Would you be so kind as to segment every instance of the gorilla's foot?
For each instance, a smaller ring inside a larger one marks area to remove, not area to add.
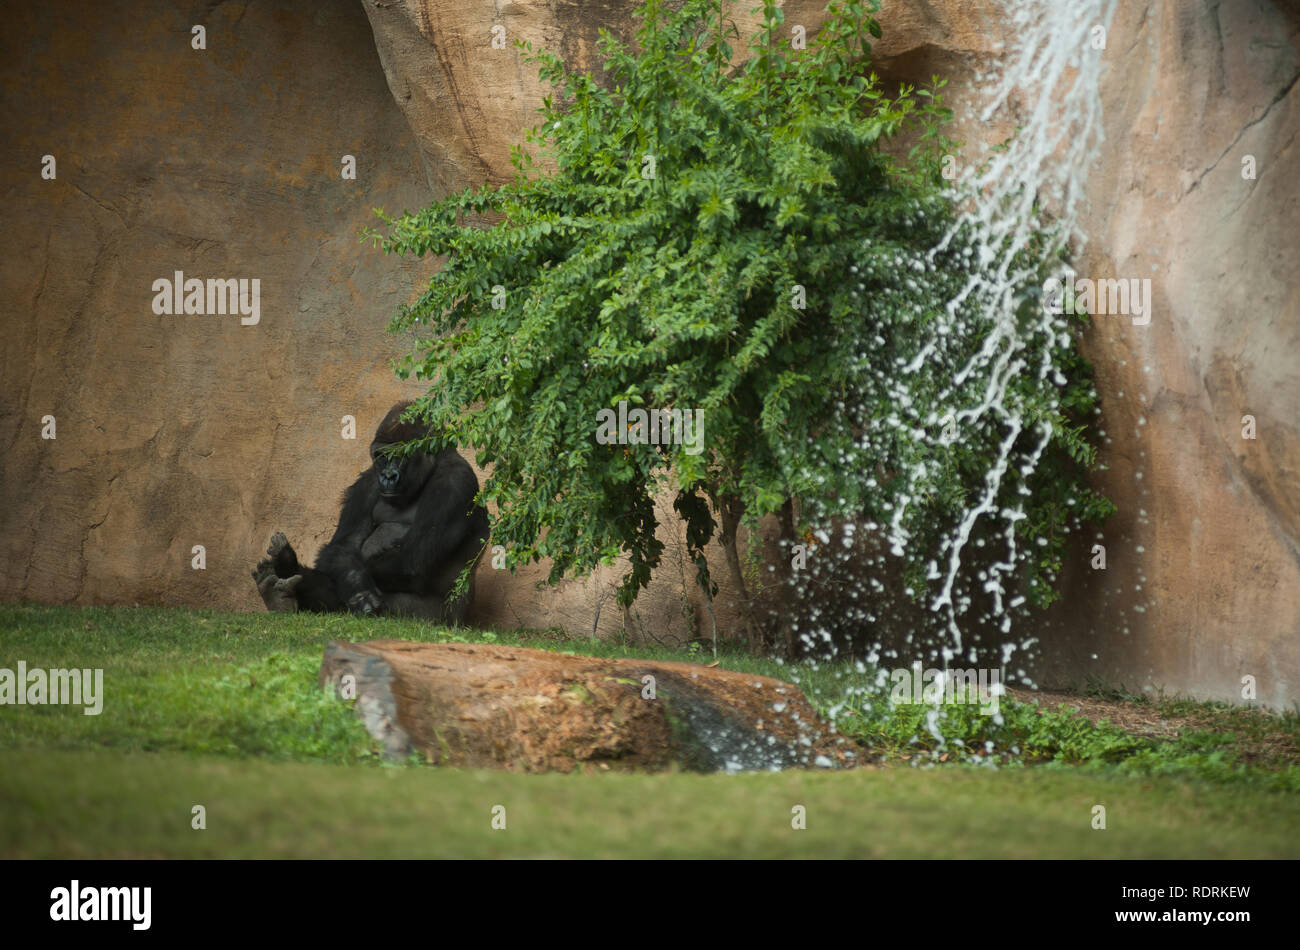
[[[273,571],[264,576],[258,583],[258,589],[269,611],[277,612],[298,612],[297,588],[303,582],[303,576],[298,574],[288,578],[278,578]]]
[[[286,535],[282,532],[278,531],[272,535],[266,552],[273,561],[283,549],[290,547]]]
[[[251,573],[252,577],[256,584],[260,589],[264,580],[269,576],[274,578],[274,565],[271,559],[263,558],[256,566]]]
[[[295,552],[284,533],[278,531],[271,537],[267,550],[276,575],[282,579],[288,579],[302,572]]]
[[[268,610],[278,612],[294,612],[298,611],[297,589],[304,578],[297,571],[296,558],[283,532],[275,532],[267,549],[268,557],[260,560],[251,575]],[[293,564],[287,564],[285,554],[286,549]],[[292,571],[282,571],[285,566],[292,566]]]

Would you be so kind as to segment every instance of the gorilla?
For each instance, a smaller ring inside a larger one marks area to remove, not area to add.
[[[473,503],[480,487],[472,469],[452,446],[435,453],[398,458],[387,451],[392,444],[426,437],[431,432],[424,424],[401,422],[401,415],[412,403],[394,405],[381,423],[370,446],[371,465],[344,493],[338,526],[330,542],[321,549],[314,568],[303,568],[283,532],[272,536],[267,555],[251,573],[269,610],[280,611],[350,612],[363,615],[390,614],[421,617],[443,623],[462,622],[472,601],[472,585],[462,596],[447,600],[462,570],[477,563],[490,533],[487,509]]]

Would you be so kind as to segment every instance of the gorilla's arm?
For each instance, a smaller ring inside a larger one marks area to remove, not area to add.
[[[334,536],[321,550],[316,561],[315,570],[332,578],[338,599],[354,613],[375,613],[383,607],[383,600],[378,586],[363,560],[361,547],[373,528],[372,512],[381,495],[374,469],[365,471],[345,492],[339,523]]]

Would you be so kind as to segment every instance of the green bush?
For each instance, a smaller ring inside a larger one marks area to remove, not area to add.
[[[387,233],[368,233],[386,251],[447,256],[423,295],[392,322],[418,339],[399,373],[431,381],[417,408],[446,440],[476,449],[479,463],[493,468],[482,497],[498,506],[492,534],[513,565],[549,557],[552,581],[628,557],[619,601],[630,604],[661,558],[653,498],[666,491],[686,523],[689,554],[710,597],[715,589],[703,548],[720,539],[752,648],[794,650],[806,610],[759,611],[736,548],[737,530],[777,514],[787,555],[799,538],[832,552],[831,537],[884,536],[897,555],[911,596],[949,605],[948,616],[982,609],[988,567],[972,566],[946,586],[940,565],[959,559],[964,544],[1006,540],[1026,596],[993,607],[1050,603],[1070,527],[1110,512],[1084,479],[1095,458],[1085,430],[1096,399],[1070,325],[1042,319],[1038,288],[1045,263],[1025,247],[997,327],[964,296],[986,250],[961,219],[940,173],[948,142],[938,77],[929,88],[889,90],[870,68],[870,38],[881,35],[869,4],[831,3],[821,30],[806,50],[788,48],[781,9],[767,2],[747,59],[737,66],[729,40],[738,34],[715,0],[688,0],[677,9],[646,0],[635,53],[603,31],[604,81],[570,72],[557,57],[522,44],[557,93],[544,99],[542,126],[527,136],[553,158],[554,170],[542,171],[523,147],[514,149],[514,180],[459,192],[419,212],[383,218]],[[632,408],[690,410],[703,420],[702,452],[687,444],[604,444],[596,438],[602,415],[624,402]],[[841,624],[868,626],[871,613],[860,604],[837,609]],[[787,601],[799,598],[787,556],[776,563]],[[822,571],[848,571],[847,554],[822,558]]]

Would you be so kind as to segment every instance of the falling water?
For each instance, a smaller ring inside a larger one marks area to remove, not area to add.
[[[1019,42],[1007,54],[1001,69],[977,79],[977,86],[991,85],[992,93],[979,107],[978,122],[987,123],[1005,112],[1017,113],[1016,96],[1022,93],[1030,105],[1008,147],[995,151],[984,145],[985,158],[974,174],[953,189],[953,199],[966,209],[939,247],[946,247],[959,231],[972,236],[979,266],[960,293],[948,302],[948,314],[957,321],[959,307],[972,304],[990,328],[983,347],[957,374],[955,383],[988,370],[988,392],[981,405],[957,413],[957,422],[977,420],[986,412],[999,416],[1010,431],[996,465],[990,471],[983,496],[969,509],[952,542],[942,588],[931,607],[946,612],[951,641],[945,659],[962,652],[962,637],[952,601],[952,589],[972,527],[980,516],[996,515],[1006,519],[1007,558],[991,567],[990,591],[1002,613],[1003,576],[1017,561],[1013,523],[1019,512],[996,512],[994,501],[1010,460],[1010,447],[1028,423],[1007,398],[1007,385],[1018,371],[1036,371],[1042,379],[1059,375],[1054,354],[1061,342],[1052,314],[1040,309],[1041,333],[1030,338],[1048,342],[1032,354],[1023,348],[1026,334],[1015,318],[1015,293],[1047,264],[1060,276],[1065,273],[1056,256],[1069,243],[1080,249],[1087,237],[1077,222],[1088,173],[1103,140],[1100,101],[1101,51],[1093,48],[1094,30],[1108,31],[1115,0],[1011,0],[1005,16]],[[1044,430],[1033,463],[1046,445],[1049,433]],[[910,369],[914,370],[930,353],[926,346]],[[1045,206],[1053,217],[1043,219],[1035,206]],[[1002,632],[1010,632],[1010,618],[1005,619]],[[1041,242],[1029,255],[1036,234]]]
[[[932,439],[939,446],[951,446],[975,430],[1003,432],[982,487],[969,498],[962,518],[943,529],[939,555],[930,565],[927,579],[933,583],[926,605],[939,641],[928,648],[946,670],[951,661],[977,657],[964,632],[973,597],[957,588],[961,571],[970,568],[972,533],[977,524],[997,525],[1002,549],[976,571],[975,591],[989,602],[983,617],[1000,631],[1002,666],[1035,639],[1013,629],[1013,618],[1027,615],[1023,596],[1016,596],[1010,582],[1025,553],[1017,548],[1015,523],[1025,516],[1022,506],[998,501],[1009,469],[1026,478],[1037,466],[1051,434],[1045,423],[1033,421],[1009,388],[1020,373],[1061,385],[1061,357],[1074,343],[1059,318],[1040,306],[1024,307],[1027,288],[1038,288],[1045,272],[1063,277],[1062,249],[1080,250],[1086,238],[1079,221],[1088,172],[1102,145],[1100,86],[1104,51],[1093,42],[1108,29],[1116,0],[1008,0],[1001,17],[1015,43],[1001,53],[988,74],[974,76],[969,88],[988,91],[968,112],[973,129],[1009,119],[1018,129],[1009,141],[998,147],[983,144],[968,173],[958,177],[947,196],[962,213],[928,253],[894,258],[887,266],[908,268],[922,282],[942,255],[957,253],[965,261],[966,282],[938,301],[944,316],[918,331],[911,355],[887,381],[869,381],[899,409],[886,420],[865,422],[869,438]],[[824,575],[856,576],[850,609],[854,622],[869,628],[892,608],[884,555],[867,559],[878,569],[864,581],[849,565],[862,559],[862,538],[883,533],[892,556],[903,555],[912,539],[904,523],[925,498],[929,473],[923,460],[912,474],[905,471],[888,523],[843,521],[837,560],[824,559],[816,566]],[[800,624],[799,634],[809,646],[829,646],[833,607],[815,603]],[[927,365],[953,366],[948,389],[937,395],[919,390],[913,378]],[[938,704],[929,710],[928,729],[942,747]],[[886,670],[863,692],[882,697]],[[877,646],[865,659],[876,664],[891,652]],[[921,413],[928,398],[949,414]],[[830,550],[831,529],[817,530],[817,540]],[[976,342],[967,353],[953,341]],[[1026,453],[1022,436],[1035,441]]]

